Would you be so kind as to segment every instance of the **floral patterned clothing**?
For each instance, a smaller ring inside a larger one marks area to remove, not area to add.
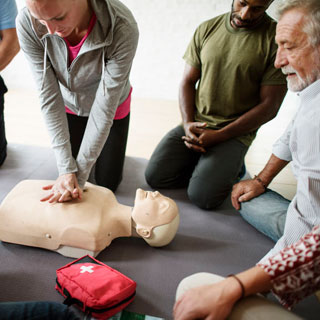
[[[262,268],[271,277],[272,283],[272,291],[273,293],[285,307],[290,308],[304,298],[320,289],[320,224],[312,229],[312,231],[304,236],[296,243],[287,247],[271,257],[260,262],[256,265]]]

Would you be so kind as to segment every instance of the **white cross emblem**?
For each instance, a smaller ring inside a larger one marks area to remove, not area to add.
[[[85,273],[86,272],[91,273],[95,272],[92,270],[93,266],[87,266],[89,267],[84,266],[80,266],[82,267],[79,269],[81,269],[80,273]]]

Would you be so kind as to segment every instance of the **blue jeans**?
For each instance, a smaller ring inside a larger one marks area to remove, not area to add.
[[[75,320],[80,318],[73,310],[69,308],[65,305],[60,303],[54,302],[40,301],[42,302],[0,302],[0,320],[52,320]]]
[[[250,224],[258,230],[270,238],[276,243],[283,234],[287,212],[290,202],[279,194],[269,189],[267,189],[265,193],[264,193],[258,197],[246,202],[241,203],[241,208],[239,211],[242,217]]]

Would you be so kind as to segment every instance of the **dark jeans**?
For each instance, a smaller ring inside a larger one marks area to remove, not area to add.
[[[40,301],[42,302],[4,302],[0,303],[0,320],[65,320],[72,320],[81,319],[74,311],[63,304],[54,302]]]
[[[90,174],[89,181],[101,186],[103,186],[113,191],[116,190],[122,179],[122,175],[125,156],[128,133],[130,116],[130,114],[121,120],[114,120],[107,140]],[[71,114],[67,114],[68,123],[73,157],[76,159],[86,127],[88,119],[87,117],[81,117]]]
[[[244,160],[248,147],[236,139],[232,139],[214,146],[207,149],[206,153],[201,153],[195,152],[186,147],[181,137],[185,134],[182,126],[178,126],[169,132],[160,142],[153,153],[147,167],[145,174],[146,180],[150,186],[156,189],[161,188],[179,188],[188,187],[187,192],[190,200],[199,207],[205,209],[212,209],[222,204],[231,191],[233,184],[237,182]]]
[[[2,165],[7,155],[7,142],[5,132],[4,112],[4,95],[2,94],[0,94],[0,166]]]

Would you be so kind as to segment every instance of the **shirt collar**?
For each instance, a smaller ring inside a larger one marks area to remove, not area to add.
[[[320,93],[320,79],[314,82],[310,85],[304,89],[300,92],[298,94],[302,100],[308,99],[312,99],[312,98]]]

